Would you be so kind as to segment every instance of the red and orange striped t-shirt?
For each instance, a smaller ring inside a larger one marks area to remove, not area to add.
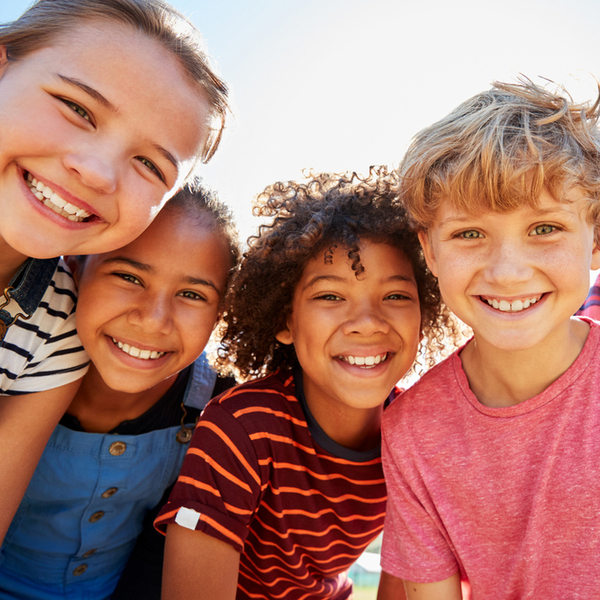
[[[379,448],[368,452],[357,452],[342,447],[326,436],[312,417],[290,371],[285,371],[233,388],[211,402],[199,422],[173,493],[156,520],[156,527],[163,532],[168,524],[177,522],[225,541],[241,553],[237,598],[296,600],[324,598],[339,600],[351,597],[351,583],[344,573],[382,529],[385,512],[386,494]]]

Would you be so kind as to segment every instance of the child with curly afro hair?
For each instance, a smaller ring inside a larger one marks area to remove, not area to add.
[[[209,404],[202,415],[172,496],[155,523],[160,530],[167,530],[163,591],[169,599],[211,597],[222,599],[304,597],[340,600],[352,596],[352,583],[345,572],[382,529],[387,497],[380,457],[380,428],[384,405],[398,393],[396,383],[411,369],[421,346],[422,363],[431,363],[457,331],[441,300],[436,281],[427,268],[417,238],[397,197],[398,177],[379,166],[367,175],[315,174],[305,183],[288,182],[271,185],[258,197],[255,215],[272,218],[252,237],[225,301],[222,344],[218,361],[220,369],[250,380],[228,391]]]

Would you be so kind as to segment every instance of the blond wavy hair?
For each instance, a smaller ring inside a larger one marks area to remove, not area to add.
[[[488,211],[510,212],[524,205],[535,206],[544,187],[559,201],[568,201],[567,194],[576,186],[587,195],[587,219],[598,228],[600,213],[600,135],[597,125],[600,112],[600,94],[594,103],[576,104],[564,88],[538,85],[523,76],[517,83],[494,83],[492,89],[478,94],[460,105],[443,119],[424,129],[415,136],[399,167],[402,199],[416,228],[426,230],[433,224],[441,202],[448,202],[456,209],[469,213]]]

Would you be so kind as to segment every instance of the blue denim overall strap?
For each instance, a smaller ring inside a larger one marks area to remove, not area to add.
[[[0,343],[4,338],[7,328],[15,322],[17,318],[29,319],[37,309],[53,277],[60,258],[44,259],[36,259],[30,258],[25,261],[4,291],[4,300],[0,299]],[[11,300],[15,301],[19,308],[15,310],[6,310]]]

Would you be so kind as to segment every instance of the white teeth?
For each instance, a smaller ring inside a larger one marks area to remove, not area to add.
[[[120,342],[114,338],[111,338],[114,344],[120,349],[127,354],[131,356],[145,360],[151,360],[159,358],[165,355],[166,352],[153,351],[147,350],[142,350],[124,343]]]
[[[504,312],[519,312],[528,308],[539,300],[538,296],[526,299],[513,301],[512,303],[505,300],[490,299],[486,299],[487,303],[494,308]]]
[[[387,353],[382,355],[372,356],[344,356],[340,355],[338,358],[352,365],[355,365],[367,367],[372,367],[379,364],[387,359]]]
[[[84,210],[69,203],[63,199],[50,188],[34,178],[29,172],[27,175],[27,184],[35,197],[56,213],[72,221],[80,222],[91,215],[92,214]]]

